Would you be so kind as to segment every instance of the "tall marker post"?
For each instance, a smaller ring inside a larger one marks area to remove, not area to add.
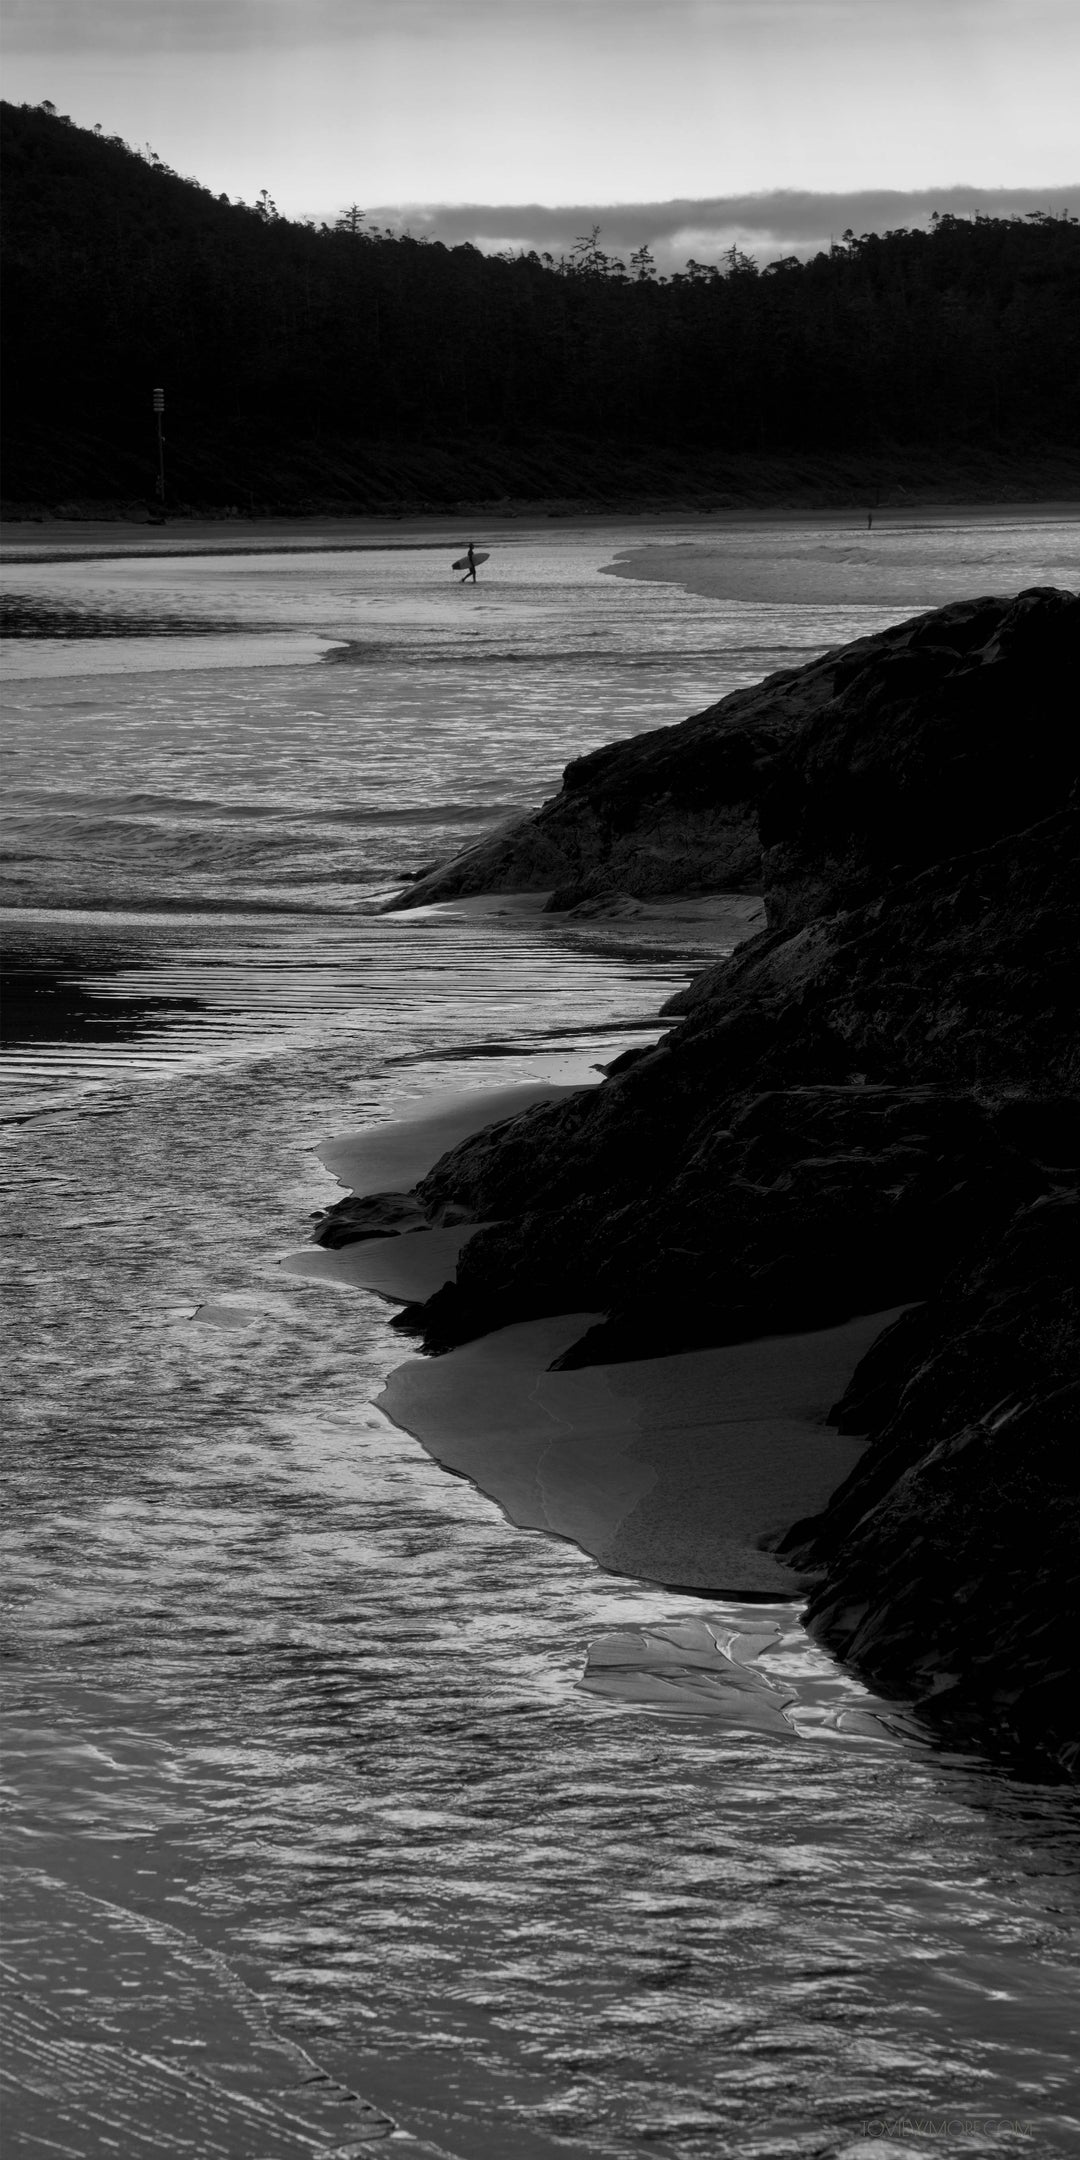
[[[159,387],[153,389],[153,409],[156,417],[158,450],[158,467],[157,494],[163,510],[165,505],[165,474],[163,429],[164,389]]]

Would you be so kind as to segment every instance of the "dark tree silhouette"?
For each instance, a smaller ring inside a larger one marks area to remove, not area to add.
[[[1076,485],[1080,439],[1080,226],[1070,217],[935,219],[930,230],[853,234],[807,262],[788,257],[764,272],[741,250],[661,279],[646,246],[627,265],[604,251],[600,228],[580,237],[561,262],[530,252],[499,256],[374,229],[353,203],[328,227],[281,218],[267,189],[254,206],[228,203],[144,153],[39,107],[3,107],[6,495],[15,502],[150,496],[156,455],[149,392],[168,386],[170,491],[183,504],[291,507],[637,495],[737,500],[820,494],[871,500],[874,488],[944,486],[951,474],[975,491]]]

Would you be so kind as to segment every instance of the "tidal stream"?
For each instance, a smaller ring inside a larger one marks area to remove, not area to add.
[[[518,531],[499,542],[475,595],[449,583],[446,550],[17,563],[3,581],[28,607],[125,617],[122,636],[18,640],[8,681],[6,1512],[9,2151],[24,2155],[166,2154],[235,2160],[397,2149],[458,2160],[662,2153],[676,2160],[1064,2153],[1080,2148],[1075,2006],[1080,1959],[1074,1798],[935,1751],[913,1729],[782,1736],[582,1687],[590,1644],[712,1620],[730,1635],[774,1622],[793,1687],[812,1687],[829,1664],[799,1633],[797,1609],[693,1598],[607,1574],[572,1545],[515,1529],[470,1483],[448,1476],[376,1406],[386,1374],[405,1354],[382,1298],[298,1278],[280,1265],[338,1189],[317,1157],[325,1139],[397,1117],[444,1090],[585,1077],[628,1042],[653,1038],[657,1006],[706,954],[694,937],[450,908],[381,916],[393,881],[552,790],[567,756],[686,714],[736,685],[954,593],[1068,581],[1075,526],[990,520],[842,536],[770,526],[715,542],[724,598],[604,574],[639,539],[675,548],[679,530]]]

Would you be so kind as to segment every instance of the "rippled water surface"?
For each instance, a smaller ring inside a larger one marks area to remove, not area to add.
[[[536,916],[374,912],[391,881],[550,790],[568,755],[701,706],[730,686],[949,594],[1060,580],[1075,530],[1016,524],[909,533],[884,567],[870,538],[756,533],[723,602],[601,574],[642,532],[521,535],[464,594],[432,552],[18,565],[5,582],[42,603],[142,618],[117,640],[20,642],[9,687],[8,1118],[8,1958],[13,1978],[12,2152],[355,2155],[380,2143],[464,2160],[557,2154],[1070,2153],[1080,2140],[1072,2022],[1078,1969],[1075,1818],[1069,1799],[933,1753],[904,1724],[779,1737],[690,1707],[664,1712],[581,1685],[590,1643],[689,1642],[688,1623],[782,1635],[772,1664],[808,1702],[846,1684],[800,1636],[793,1609],[698,1601],[606,1575],[575,1548],[521,1532],[382,1417],[376,1397],[401,1348],[379,1298],[305,1282],[279,1265],[336,1189],[315,1152],[324,1138],[393,1116],[441,1089],[577,1076],[636,1038],[695,954]],[[230,626],[172,640],[150,635],[167,609]]]

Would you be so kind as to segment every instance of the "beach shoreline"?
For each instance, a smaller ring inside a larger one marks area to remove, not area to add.
[[[445,509],[318,516],[269,515],[246,518],[176,515],[165,523],[100,513],[72,518],[9,507],[0,519],[0,561],[12,564],[132,556],[222,555],[285,552],[361,552],[392,547],[409,551],[458,547],[465,525],[480,527],[485,536],[520,536],[532,530],[549,532],[553,524],[572,532],[598,531],[628,522],[721,532],[767,528],[864,530],[872,509],[874,529],[909,529],[927,522],[984,523],[1071,522],[1080,516],[1080,501],[1065,497],[1014,501],[944,501],[929,495],[898,507],[854,501],[846,506],[746,506],[706,509],[690,502],[627,502],[607,506],[531,503],[505,508],[498,505],[465,503]]]
[[[444,1357],[409,1356],[389,1372],[377,1406],[447,1471],[467,1478],[518,1527],[568,1539],[609,1571],[695,1595],[770,1600],[800,1598],[816,1578],[772,1552],[795,1523],[822,1510],[861,1456],[862,1442],[827,1428],[827,1416],[874,1339],[897,1315],[893,1310],[854,1318],[841,1326],[573,1372],[552,1372],[549,1366],[599,1318],[595,1313],[567,1314],[490,1332]],[[453,1274],[462,1248],[481,1225],[472,1223],[348,1237],[349,1202],[409,1195],[442,1154],[472,1134],[491,1130],[538,1103],[559,1101],[576,1088],[542,1083],[437,1093],[420,1101],[415,1114],[329,1140],[318,1149],[320,1161],[346,1189],[332,1212],[347,1241],[328,1248],[320,1242],[285,1257],[286,1271],[344,1290],[367,1289],[402,1307],[428,1298]]]
[[[416,1438],[442,1467],[473,1482],[519,1528],[567,1539],[609,1571],[680,1593],[754,1600],[799,1599],[817,1578],[773,1552],[796,1522],[824,1509],[863,1454],[863,1441],[827,1429],[827,1415],[869,1347],[898,1314],[887,1310],[828,1329],[571,1371],[552,1371],[550,1366],[600,1318],[596,1313],[567,1314],[497,1330],[440,1358],[407,1360],[390,1374],[377,1407]]]
[[[722,1496],[699,1489],[733,1437],[756,1479],[782,1404],[750,1397],[755,1370],[785,1354],[774,1336],[705,1359],[550,1374],[513,1331],[432,1360],[390,1324],[395,1305],[431,1295],[484,1228],[462,1221],[283,1256],[343,1189],[317,1164],[325,1134],[363,1134],[324,1151],[353,1189],[406,1184],[461,1135],[449,1091],[483,1089],[484,1116],[525,1103],[533,1075],[572,1087],[673,1026],[660,1001],[714,958],[728,903],[593,897],[574,920],[544,917],[545,893],[473,895],[396,922],[366,916],[374,887],[313,890],[338,916],[293,914],[309,833],[319,868],[341,874],[345,846],[375,874],[438,852],[426,814],[442,801],[533,800],[525,738],[560,725],[561,756],[578,755],[589,629],[657,613],[640,650],[650,669],[680,668],[705,608],[668,611],[671,595],[596,578],[602,548],[638,543],[634,526],[575,542],[553,525],[561,604],[538,659],[497,679],[530,678],[497,787],[457,790],[462,763],[486,755],[493,728],[483,697],[447,735],[447,786],[396,695],[372,696],[376,674],[294,672],[277,721],[275,686],[162,685],[169,731],[155,735],[154,690],[43,685],[19,724],[34,894],[97,897],[102,910],[24,911],[23,955],[56,968],[26,1061],[43,1058],[13,1194],[21,1293],[8,1352],[33,1423],[13,1429],[11,1776],[19,1927],[13,1962],[28,2132],[96,2120],[120,2145],[171,2137],[214,2152],[394,2140],[397,2150],[546,2158],[593,2134],[631,2152],[664,2128],[726,2147],[851,2140],[864,2118],[942,2107],[961,2079],[1007,2119],[1039,2106],[1036,2142],[1066,2141],[1067,2021],[1054,1989],[1069,1957],[1066,1806],[949,1749],[814,1638],[796,1563],[771,1593],[725,1565],[744,1602],[695,1586],[671,1530],[711,1540]],[[9,587],[149,586],[177,607],[186,585],[274,581],[282,621],[309,593],[438,584],[438,558],[357,553],[353,560],[137,562],[9,571]],[[453,1386],[466,1440],[544,1509],[542,1527],[515,1529],[503,1498],[418,1437],[380,1391]],[[867,1463],[859,1438],[818,1422],[838,1380],[795,1391],[772,1471],[823,1445]],[[860,536],[739,534],[713,549],[855,555]],[[730,1373],[729,1422],[716,1434],[694,1424],[691,1379]],[[412,703],[453,701],[441,632]],[[394,804],[399,781],[412,853],[353,814]],[[605,648],[596,733],[635,679]],[[916,1559],[907,1639],[920,1654],[935,1644]],[[742,1492],[746,1552],[787,1518]],[[493,1415],[478,1432],[463,1385],[485,1369]],[[527,566],[525,545],[507,533],[503,592]],[[658,1102],[658,1135],[685,1122],[671,1089]],[[494,606],[473,677],[503,645]],[[522,1399],[536,1430],[532,1464],[517,1439]],[[1007,1611],[1012,1579],[993,1549],[996,1595]],[[1033,547],[1061,556],[1060,528],[1044,526]],[[938,546],[897,536],[880,556]],[[331,729],[355,701],[338,760]],[[967,1578],[949,1556],[957,1610]]]

